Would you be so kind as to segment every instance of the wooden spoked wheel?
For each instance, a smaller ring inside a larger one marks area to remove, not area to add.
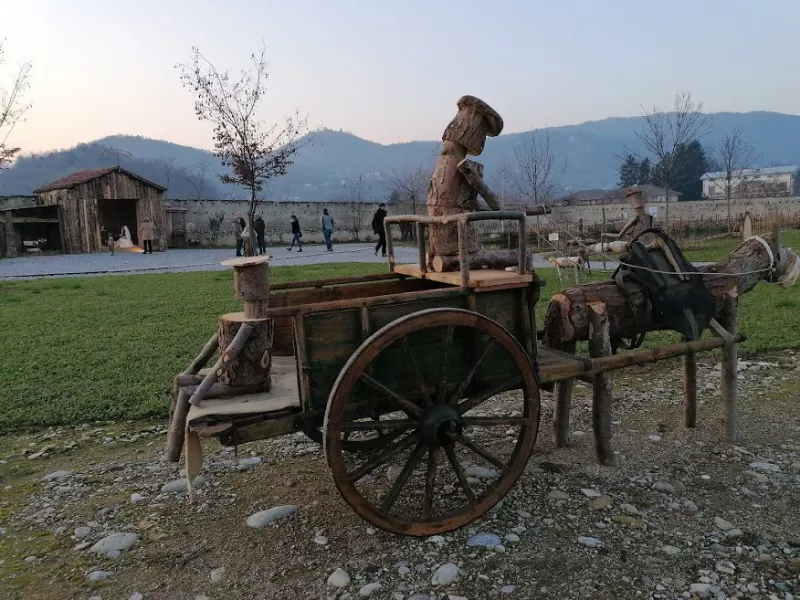
[[[453,530],[483,515],[505,495],[521,474],[535,445],[540,415],[539,391],[532,363],[524,349],[503,326],[475,312],[453,309],[431,309],[405,316],[380,329],[362,344],[345,364],[331,391],[324,422],[324,452],[340,494],[362,518],[387,531],[404,535],[426,536]],[[343,443],[343,433],[369,431],[395,435],[389,442],[371,452],[347,453]],[[381,412],[378,419],[364,417],[377,409]]]

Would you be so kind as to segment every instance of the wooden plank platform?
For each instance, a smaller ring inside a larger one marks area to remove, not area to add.
[[[488,289],[522,287],[529,285],[533,279],[532,274],[521,275],[515,272],[493,269],[470,270],[468,287],[481,291]],[[461,275],[460,271],[450,272],[431,272],[421,273],[419,266],[415,264],[406,264],[402,265],[395,265],[393,272],[410,276],[461,287]]]
[[[556,382],[570,377],[565,377],[565,371],[573,374],[581,369],[580,365],[584,366],[582,370],[588,371],[590,368],[591,361],[580,357],[539,345],[537,352],[537,359],[539,366],[540,384]]]

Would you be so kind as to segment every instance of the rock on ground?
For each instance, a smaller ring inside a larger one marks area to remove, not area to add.
[[[454,582],[459,578],[461,571],[457,565],[453,563],[445,563],[436,569],[431,579],[431,584],[435,586],[448,585]]]
[[[262,528],[271,523],[279,520],[296,512],[297,507],[293,505],[285,505],[258,512],[248,517],[246,522],[250,527],[257,528]]]
[[[343,588],[347,587],[350,583],[351,579],[348,573],[341,568],[337,568],[328,578],[327,581],[328,585],[339,588]]]
[[[115,533],[105,537],[96,543],[91,547],[90,551],[101,554],[107,554],[113,552],[120,552],[131,548],[139,539],[139,535],[134,533]]]

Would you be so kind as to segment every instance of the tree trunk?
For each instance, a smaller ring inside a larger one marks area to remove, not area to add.
[[[729,177],[726,182],[726,193],[727,215],[727,224],[728,234],[730,237],[732,233],[731,210],[731,182]]]
[[[432,177],[427,199],[427,211],[430,216],[454,215],[477,210],[477,193],[460,172],[457,165],[467,156],[464,148],[458,144],[445,141]],[[429,230],[430,255],[458,255],[458,237],[456,224],[449,225],[430,225]],[[469,245],[470,252],[477,250],[479,246],[477,236],[473,231],[470,236]]]
[[[669,193],[668,187],[664,185],[665,207],[665,222],[664,231],[668,233],[670,229],[669,220],[669,216],[670,202],[668,193]]]
[[[494,251],[480,251],[474,252],[469,255],[469,266],[470,270],[479,269],[503,269],[507,267],[516,267],[518,264],[518,259],[519,253],[515,250],[498,250]],[[434,271],[439,272],[445,272],[456,271],[460,269],[460,262],[458,256],[442,256],[436,255],[429,261]],[[530,264],[531,256],[530,252],[526,254],[525,260]]]
[[[246,317],[244,312],[224,314],[219,319],[219,344],[221,349],[226,348],[231,342],[242,324],[247,322],[254,330],[236,359],[223,366],[218,377],[218,382],[234,386],[245,386],[262,384],[269,380],[274,323],[272,319],[254,319]]]
[[[256,193],[255,186],[251,186],[251,196],[248,217],[248,224],[249,234],[248,239],[249,243],[245,245],[245,256],[254,256],[257,254],[256,237],[254,227],[255,214],[258,201]]]
[[[558,348],[564,342],[590,339],[589,308],[590,303],[600,302],[606,305],[611,339],[633,338],[640,333],[663,328],[654,322],[646,310],[644,291],[632,284],[628,299],[613,279],[567,288],[554,295],[549,303],[544,323],[545,332],[544,345]],[[716,301],[716,319],[722,319],[726,292],[737,288],[740,295],[748,292],[760,281],[766,277],[771,260],[764,246],[753,238],[743,243],[733,253],[705,271],[716,273],[728,273],[732,276],[703,276],[703,282]],[[773,253],[777,254],[777,246],[772,245]]]

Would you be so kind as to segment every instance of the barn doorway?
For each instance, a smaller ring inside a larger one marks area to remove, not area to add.
[[[123,226],[128,226],[132,240],[135,244],[139,244],[138,235],[138,224],[136,216],[136,199],[98,199],[98,205],[99,225],[114,236],[116,240],[119,236]]]

